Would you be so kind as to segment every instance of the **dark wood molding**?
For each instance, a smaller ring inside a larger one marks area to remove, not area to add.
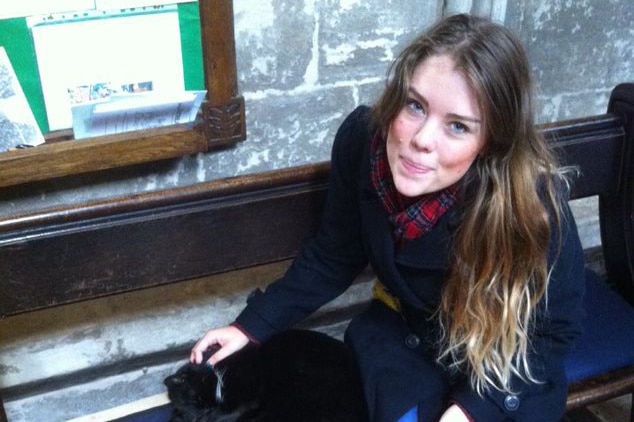
[[[582,407],[593,403],[597,403],[630,393],[634,390],[634,365],[630,365],[613,371],[604,373],[599,375],[570,384],[568,393],[567,404],[567,409],[570,410]]]
[[[297,187],[308,189],[312,186],[322,186],[327,180],[330,162],[324,162],[294,167],[262,173],[219,179],[193,185],[123,197],[112,198],[69,206],[60,206],[28,213],[15,214],[0,218],[0,248],[9,237],[15,239],[18,233],[67,224],[76,224],[98,218],[157,209],[163,207],[178,206],[179,204],[210,200],[264,190],[281,190]]]
[[[192,130],[181,126],[167,127],[87,139],[79,141],[65,141],[46,144],[32,148],[5,152],[0,154],[0,188],[32,181],[42,180],[129,165],[178,157],[208,150],[208,145],[202,132],[196,129]]]

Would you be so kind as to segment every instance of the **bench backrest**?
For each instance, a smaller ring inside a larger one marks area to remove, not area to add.
[[[544,133],[560,152],[564,165],[575,165],[579,172],[572,189],[571,199],[583,198],[595,195],[599,195],[599,211],[602,249],[608,280],[630,303],[634,304],[634,83],[620,84],[613,90],[606,115],[568,121],[545,126]]]
[[[66,303],[238,269],[293,257],[316,229],[327,186],[328,162],[259,174],[218,180],[189,187],[43,211],[30,215],[17,215],[0,221],[0,317]],[[634,239],[632,207],[634,199],[634,84],[623,84],[614,90],[607,114],[543,126],[544,133],[561,152],[565,164],[577,166],[581,172],[572,192],[573,199],[599,195],[603,251],[609,278],[628,299],[634,303]]]

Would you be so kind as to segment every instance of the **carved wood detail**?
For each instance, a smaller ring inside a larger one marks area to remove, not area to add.
[[[245,109],[243,97],[236,97],[225,104],[213,106],[207,103],[203,105],[204,130],[210,148],[214,144],[222,141],[231,143],[244,140],[246,138]]]

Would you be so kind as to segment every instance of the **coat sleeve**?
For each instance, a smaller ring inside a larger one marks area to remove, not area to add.
[[[477,421],[528,421],[535,422],[560,421],[565,411],[567,384],[563,363],[574,342],[581,333],[580,323],[584,315],[582,304],[585,287],[585,274],[582,249],[574,219],[566,203],[562,210],[562,229],[553,233],[550,252],[551,272],[548,291],[539,308],[534,331],[531,338],[530,367],[539,383],[524,382],[517,377],[512,381],[513,395],[493,390],[481,397],[472,390],[468,381],[461,382],[453,389],[453,399]]]
[[[359,107],[344,120],[335,137],[332,150],[328,192],[318,232],[305,246],[282,278],[269,285],[264,291],[256,290],[247,298],[247,306],[234,322],[253,338],[262,341],[302,320],[324,304],[338,296],[349,287],[354,279],[365,267],[368,261],[362,244],[361,225],[358,204],[358,170],[363,154],[364,142],[370,142],[367,132],[368,107]]]

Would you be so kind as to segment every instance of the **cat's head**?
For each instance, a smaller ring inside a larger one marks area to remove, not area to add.
[[[213,370],[205,365],[186,364],[175,373],[165,378],[164,383],[167,388],[168,397],[175,407],[186,406],[192,406],[198,408],[206,408],[215,404],[215,395],[217,384],[217,378]]]
[[[208,365],[204,363],[200,364],[187,363],[181,367],[173,374],[165,378],[164,383],[167,389],[168,396],[175,408],[185,407],[192,408],[208,408],[216,404],[216,392],[218,384],[218,377],[212,368]],[[205,363],[212,353],[206,353],[203,360]]]
[[[258,388],[257,363],[256,353],[258,348],[250,345],[224,359],[213,367],[206,364],[197,364],[187,363],[177,370],[174,374],[167,377],[164,381],[174,411],[171,421],[176,422],[195,420],[200,420],[201,415],[205,416],[205,421],[230,422],[238,420],[241,413],[253,406]],[[203,362],[206,362],[217,349],[217,347],[203,353]]]

